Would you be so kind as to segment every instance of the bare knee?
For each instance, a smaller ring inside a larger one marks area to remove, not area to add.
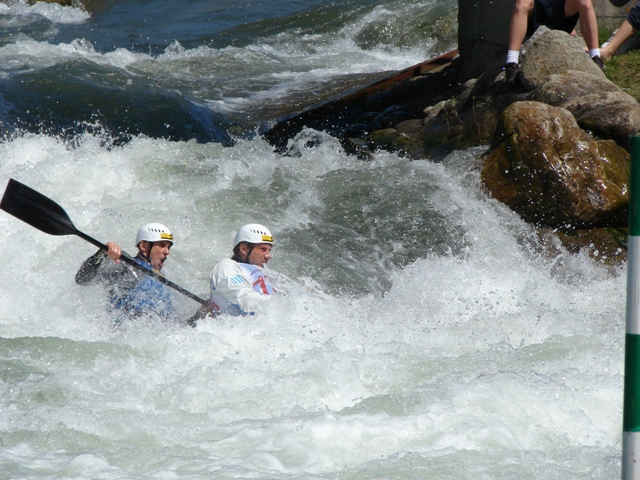
[[[527,15],[533,10],[534,4],[534,0],[516,0],[514,8],[514,14],[522,14]]]
[[[576,14],[574,13],[579,13],[584,16],[587,12],[594,11],[592,0],[566,0],[565,5],[565,14],[567,17]]]

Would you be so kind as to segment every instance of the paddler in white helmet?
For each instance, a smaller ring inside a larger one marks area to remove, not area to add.
[[[120,324],[125,317],[135,317],[152,312],[166,319],[174,313],[169,288],[153,277],[145,274],[121,261],[122,248],[114,242],[107,242],[108,251],[99,250],[85,261],[77,272],[75,279],[77,284],[84,285],[100,282],[106,286],[108,291],[108,308],[117,314],[116,323]],[[160,272],[164,266],[174,242],[174,237],[168,227],[159,223],[148,223],[140,227],[136,236],[135,245],[138,250],[135,260],[143,266]]]
[[[215,265],[210,277],[211,295],[211,302],[220,309],[220,313],[238,316],[254,314],[260,305],[271,300],[273,294],[278,293],[270,283],[265,272],[265,267],[271,258],[271,253],[274,243],[274,239],[270,231],[264,225],[252,223],[243,226],[237,231],[234,242],[233,256],[222,260]]]

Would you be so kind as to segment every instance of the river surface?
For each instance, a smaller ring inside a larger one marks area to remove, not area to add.
[[[306,129],[290,142],[287,155],[277,153],[258,133],[282,112],[294,111],[344,76],[402,69],[456,48],[456,1],[298,0],[226,1],[108,0],[87,2],[87,7],[0,2],[0,185],[14,177],[61,204],[79,230],[101,241],[117,241],[131,253],[137,226],[156,220],[169,226],[177,239],[163,271],[173,282],[206,298],[210,271],[217,260],[229,256],[235,229],[247,222],[265,223],[277,237],[270,268],[285,296],[251,317],[208,319],[192,329],[183,322],[199,305],[176,291],[176,319],[141,318],[114,328],[100,286],[80,287],[73,282],[76,269],[96,248],[77,236],[50,236],[0,211],[0,472],[10,479],[492,479],[618,479],[620,468],[626,280],[624,269],[608,268],[587,256],[562,251],[550,256],[536,247],[535,231],[481,188],[478,157],[486,146],[453,152],[440,163],[409,160],[380,151],[367,163],[346,154],[335,137]]]

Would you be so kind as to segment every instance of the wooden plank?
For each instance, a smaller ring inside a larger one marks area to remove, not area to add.
[[[386,77],[371,84],[354,89],[336,98],[314,105],[299,113],[284,117],[276,121],[275,125],[262,134],[271,144],[281,146],[290,138],[294,136],[306,125],[340,108],[354,103],[378,93],[391,88],[399,83],[414,77],[425,75],[449,64],[459,54],[457,49],[399,71],[391,73]]]

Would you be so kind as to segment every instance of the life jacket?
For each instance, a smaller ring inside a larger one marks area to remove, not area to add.
[[[237,263],[241,270],[245,273],[245,277],[253,287],[254,291],[268,295],[271,295],[275,293],[275,289],[267,281],[263,268],[258,266],[245,263]]]
[[[211,275],[211,299],[220,309],[220,313],[238,316],[253,315],[260,304],[270,300],[273,294],[278,293],[269,282],[262,267],[240,262],[233,259],[222,259],[214,268]]]
[[[136,317],[146,314],[155,314],[163,318],[171,316],[174,312],[169,289],[157,279],[138,271],[134,271],[135,276],[138,278],[138,282],[131,288],[113,288],[111,292],[111,298],[110,305],[111,309],[117,311],[119,317],[123,314]],[[153,269],[151,264],[136,256],[136,262],[149,269]],[[117,323],[123,321],[121,317]]]

